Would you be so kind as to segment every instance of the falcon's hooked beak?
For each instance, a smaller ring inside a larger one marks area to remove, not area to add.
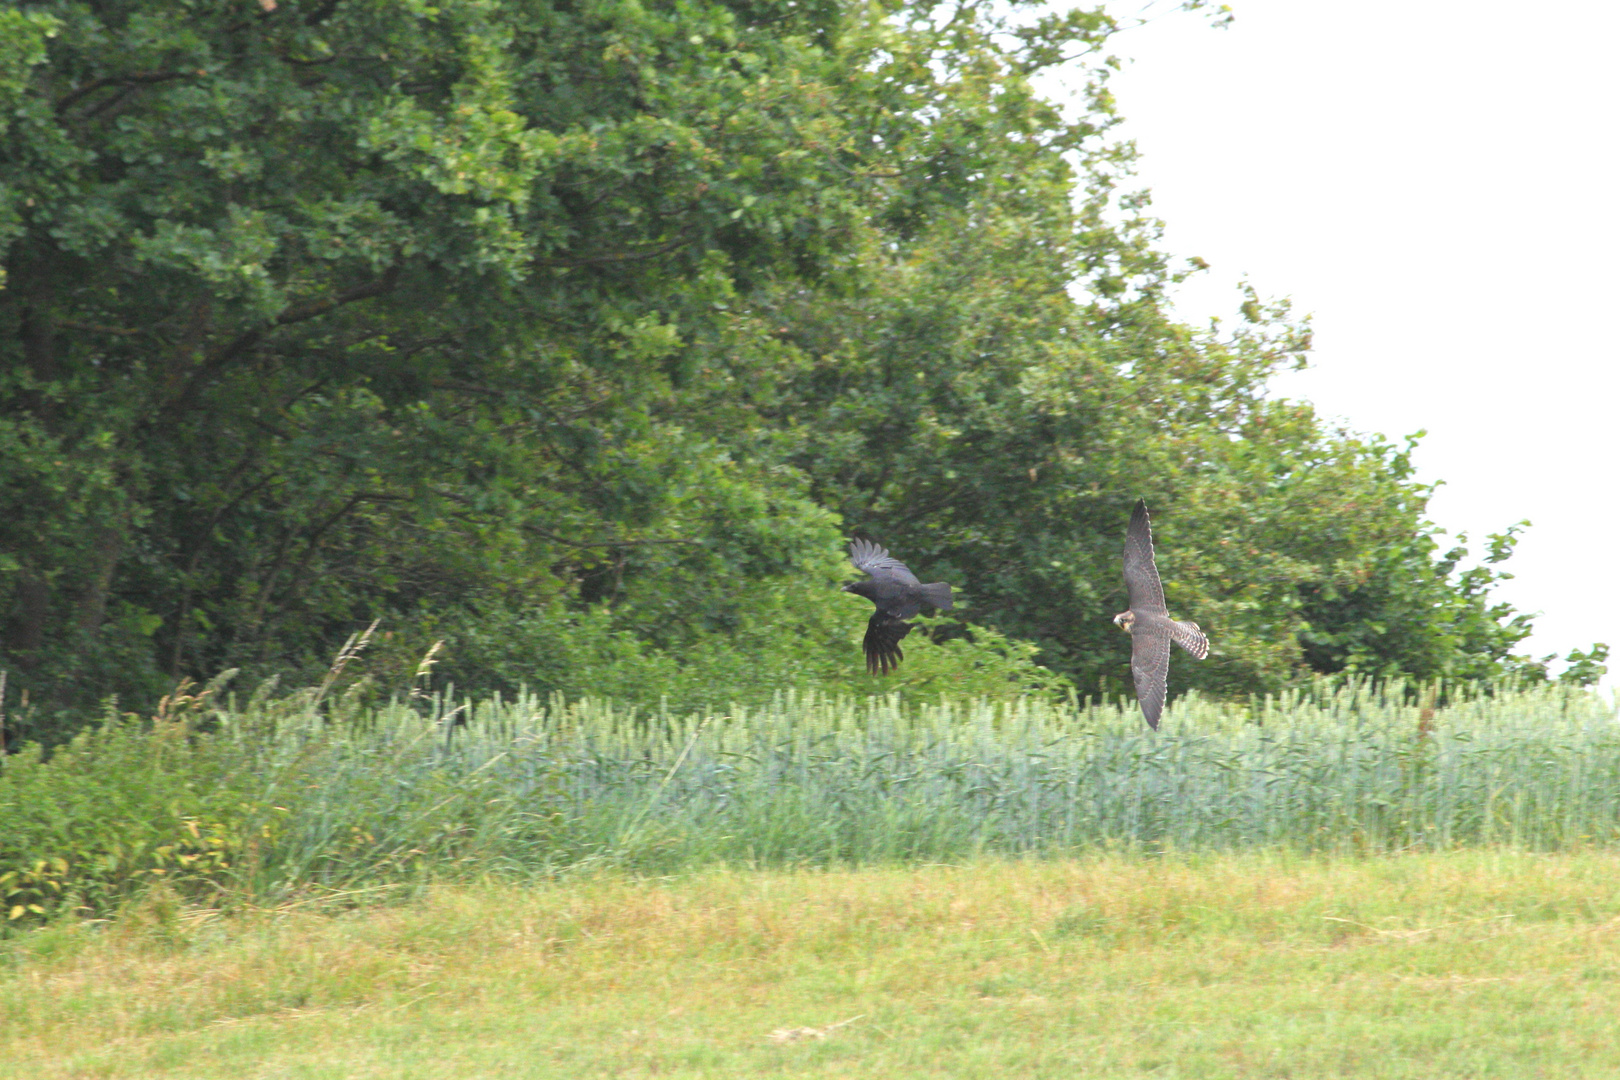
[[[1113,622],[1121,628],[1124,632],[1130,633],[1134,624],[1134,614],[1130,609],[1115,616]]]

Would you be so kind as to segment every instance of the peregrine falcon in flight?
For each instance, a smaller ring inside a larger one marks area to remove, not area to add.
[[[890,556],[884,548],[869,541],[857,539],[850,543],[850,558],[855,567],[867,573],[870,578],[846,584],[842,589],[870,599],[877,609],[870,618],[863,642],[867,669],[873,675],[886,674],[898,666],[903,656],[899,643],[913,628],[905,621],[919,614],[923,601],[942,611],[952,607],[952,587],[944,582],[924,584],[903,564]]]
[[[1132,513],[1124,550],[1124,576],[1128,587],[1129,609],[1115,616],[1113,621],[1132,636],[1132,673],[1139,703],[1150,727],[1157,729],[1165,698],[1171,641],[1201,660],[1208,655],[1208,640],[1195,623],[1170,619],[1155,561],[1148,511],[1143,500],[1139,500]]]

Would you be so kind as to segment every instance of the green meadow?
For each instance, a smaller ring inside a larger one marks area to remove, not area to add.
[[[1606,851],[1542,855],[1495,849],[1329,859],[1269,852],[1159,858],[1109,856],[837,870],[702,870],[665,878],[594,872],[527,886],[485,885],[425,888],[396,903],[325,914],[294,904],[225,916],[146,898],[115,924],[64,923],[10,941],[0,982],[0,1075],[22,1077],[1120,1077],[1610,1077],[1620,1056],[1620,857]]]

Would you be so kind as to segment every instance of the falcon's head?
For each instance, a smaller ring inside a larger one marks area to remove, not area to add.
[[[1113,622],[1117,625],[1125,632],[1130,633],[1134,624],[1135,616],[1133,611],[1127,610],[1115,616]]]

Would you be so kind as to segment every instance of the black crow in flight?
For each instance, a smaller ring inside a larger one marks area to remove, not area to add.
[[[937,609],[948,610],[952,607],[952,586],[942,582],[922,584],[906,566],[890,556],[884,547],[858,538],[850,543],[850,557],[855,567],[867,573],[870,578],[845,585],[843,589],[871,600],[877,609],[870,618],[863,643],[868,672],[874,675],[886,674],[897,667],[904,655],[898,643],[913,629],[906,621],[918,614],[924,601]]]

